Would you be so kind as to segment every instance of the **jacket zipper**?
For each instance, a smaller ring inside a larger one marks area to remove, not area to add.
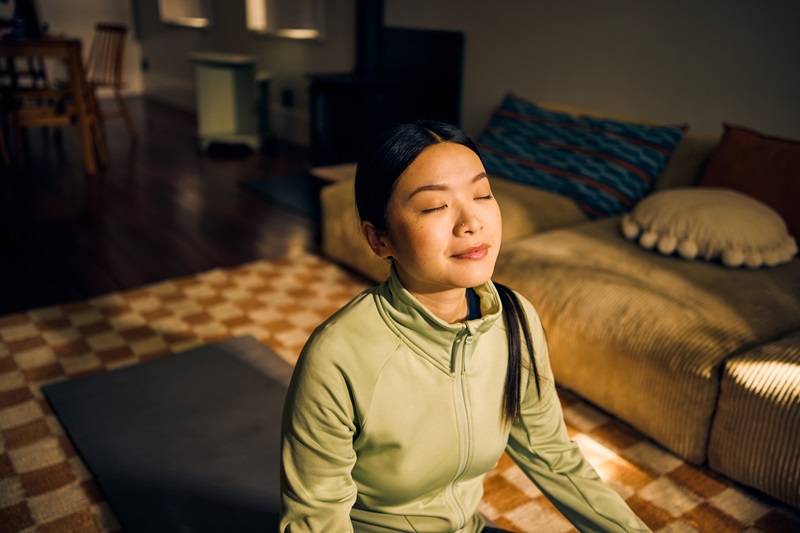
[[[467,329],[459,334],[455,342],[455,350],[456,359],[453,366],[455,390],[455,395],[457,403],[457,424],[459,431],[459,437],[464,444],[459,459],[458,469],[449,487],[450,494],[459,529],[466,524],[466,514],[455,492],[455,486],[465,471],[471,454],[472,443],[471,438],[471,424],[467,399],[466,382],[467,358],[466,354],[467,346],[472,343],[471,333]]]

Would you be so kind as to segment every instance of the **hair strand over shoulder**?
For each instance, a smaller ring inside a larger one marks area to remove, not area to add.
[[[533,373],[538,396],[541,397],[538,369],[536,365],[531,332],[525,311],[515,293],[509,288],[499,283],[495,283],[502,304],[503,316],[507,330],[508,354],[508,369],[504,386],[503,407],[503,417],[506,422],[511,423],[517,422],[521,415],[521,389],[523,364],[522,357],[522,343],[524,338],[525,345],[530,361],[530,368]]]

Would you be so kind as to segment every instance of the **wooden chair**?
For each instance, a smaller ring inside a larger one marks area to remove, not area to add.
[[[128,29],[126,24],[98,23],[95,28],[95,32],[86,64],[87,79],[91,92],[96,95],[97,88],[107,87],[111,89],[115,98],[118,112],[109,114],[98,108],[101,121],[111,117],[122,117],[132,138],[136,139],[137,134],[131,117],[120,91],[124,84],[123,75],[125,45]]]
[[[48,86],[48,82],[44,58],[25,57],[22,70],[13,58],[0,58],[0,88],[3,92],[3,100],[0,104],[0,113],[5,115],[7,104],[5,97],[5,90],[21,85],[31,88],[44,88]],[[5,167],[11,166],[11,159],[5,137],[6,122],[4,117],[0,117],[0,157]]]
[[[81,57],[80,42],[76,40],[54,39],[2,43],[0,51],[8,57],[51,57],[64,61],[68,74],[67,82],[54,87],[45,88],[33,87],[21,87],[17,84],[2,88],[3,112],[17,141],[20,165],[24,165],[23,148],[23,131],[27,128],[72,125],[77,126],[81,140],[82,153],[87,173],[95,174],[97,160],[104,166],[107,162],[105,141],[102,133],[97,104],[93,92],[89,89]],[[2,154],[5,162],[7,154]]]
[[[19,161],[23,162],[21,142],[24,128],[29,128],[55,126],[57,127],[71,125],[76,122],[77,110],[77,104],[71,91],[58,89],[32,89],[15,92],[13,96],[15,108],[10,111],[11,123],[16,130],[20,154]],[[91,133],[92,141],[101,165],[107,164],[107,154],[104,137],[101,129],[96,103],[92,94],[87,91],[84,104]]]

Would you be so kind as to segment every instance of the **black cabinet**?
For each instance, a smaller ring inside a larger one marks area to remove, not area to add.
[[[368,75],[359,73],[322,73],[309,75],[311,160],[313,165],[325,165],[357,160],[378,133],[394,124],[428,118],[441,119],[458,125],[460,120],[461,85],[464,37],[461,32],[396,28],[383,28],[379,67]]]
[[[409,100],[404,94],[402,83],[384,79],[367,79],[354,74],[321,74],[310,76],[311,136],[311,162],[316,165],[332,164],[357,160],[361,152],[375,135],[392,124],[409,120],[415,115],[408,110]]]

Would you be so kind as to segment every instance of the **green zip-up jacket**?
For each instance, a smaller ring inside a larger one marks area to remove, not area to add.
[[[507,362],[507,341],[498,292],[491,282],[475,289],[481,300],[482,318],[451,325],[437,318],[404,289],[394,274],[384,283],[362,293],[315,330],[298,359],[286,401],[283,420],[281,487],[281,532],[479,532],[485,523],[477,512],[485,474],[494,467],[504,450],[579,530],[602,532],[650,531],[618,495],[607,487],[568,437],[550,366],[546,342],[539,318],[531,304],[521,296],[534,339],[534,351],[540,375],[541,398],[537,394],[532,373],[524,372],[520,423],[510,426],[502,423],[502,401]]]

